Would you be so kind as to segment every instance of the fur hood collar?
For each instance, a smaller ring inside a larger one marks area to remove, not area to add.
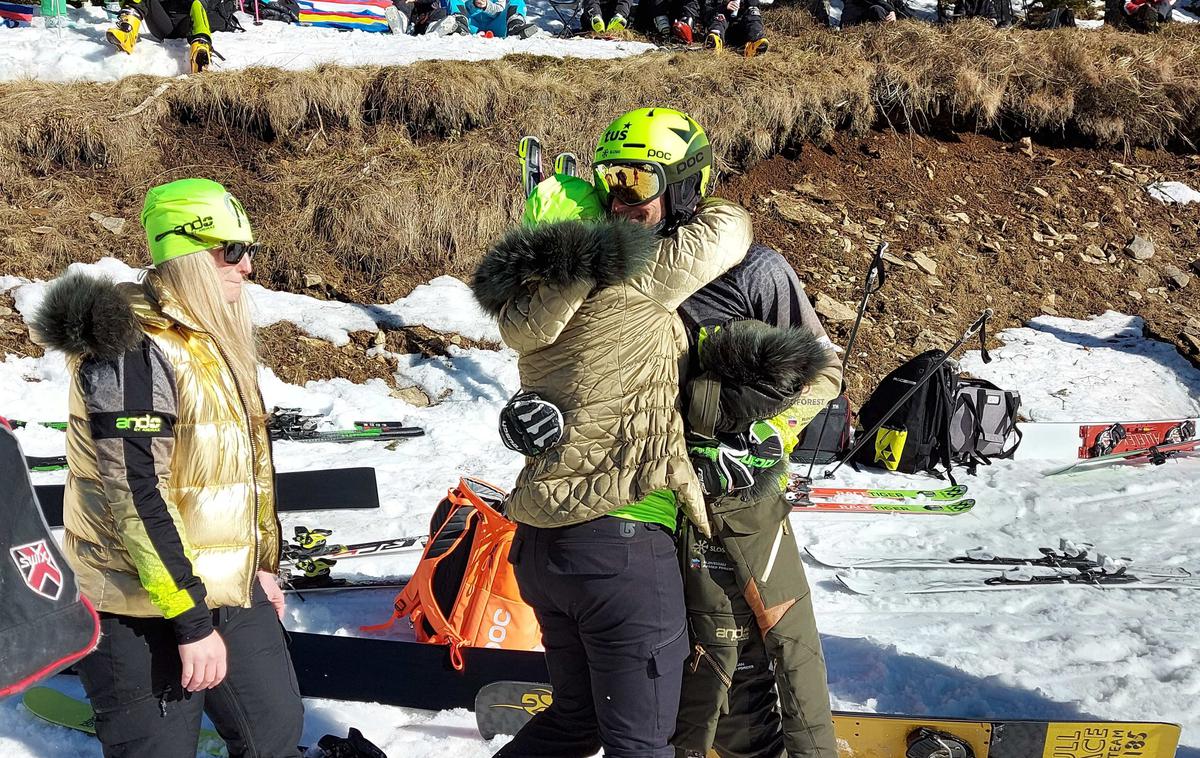
[[[654,254],[656,239],[649,229],[621,220],[568,221],[536,226],[520,226],[506,233],[485,256],[475,273],[472,287],[476,298],[485,311],[497,317],[505,304],[524,292],[529,283],[541,281],[558,288],[583,281],[591,282],[599,289],[634,277],[643,272]]]
[[[82,273],[74,272],[66,274],[50,285],[44,299],[31,320],[31,331],[36,341],[43,346],[61,351],[71,356],[94,357],[103,360],[115,359],[137,345],[144,335],[141,325],[124,287],[105,277],[92,277]]]

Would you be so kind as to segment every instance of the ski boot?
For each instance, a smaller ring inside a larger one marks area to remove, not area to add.
[[[770,47],[767,38],[760,38],[760,39],[747,42],[744,48],[744,54],[746,58],[751,58],[766,53]]]
[[[458,34],[469,36],[471,34],[469,24],[467,18],[461,14],[453,14],[439,21],[433,26],[428,29],[428,33],[432,33],[437,36],[448,36]]]
[[[653,20],[654,27],[658,35],[665,39],[669,39],[671,32],[671,27],[670,22],[667,16],[656,16]]]
[[[692,45],[694,40],[692,20],[689,18],[685,18],[676,21],[672,26],[672,31],[676,39],[680,42],[686,45]]]
[[[128,54],[132,53],[137,41],[141,22],[141,17],[137,12],[131,9],[124,9],[119,14],[115,26],[106,32],[106,39],[108,43]]]
[[[616,12],[607,24],[605,31],[609,33],[624,31],[623,30],[627,27],[628,23],[624,16]]]
[[[213,51],[212,50],[211,42],[207,36],[198,36],[190,39],[190,60],[191,72],[194,74],[201,73],[207,70],[211,64]]]
[[[724,48],[724,40],[721,34],[716,31],[710,31],[707,36],[705,42],[705,48],[713,50],[715,52],[721,52]]]
[[[541,33],[542,31],[536,24],[528,22],[522,15],[514,15],[508,19],[506,28],[508,37],[523,39],[528,39]]]
[[[606,27],[603,17],[597,14],[590,17],[589,24],[591,31],[596,34],[604,34]]]

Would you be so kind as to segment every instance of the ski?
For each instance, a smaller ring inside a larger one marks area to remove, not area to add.
[[[275,496],[277,511],[290,511],[358,509],[374,509],[380,507],[375,469],[370,466],[275,473]],[[35,490],[49,527],[63,527],[63,507],[64,485],[37,485]]]
[[[840,755],[864,758],[972,758],[1052,758],[1174,758],[1181,732],[1179,725],[1159,722],[996,720],[979,721],[970,719],[924,715],[888,715],[873,713],[833,711],[833,719]],[[478,731],[485,740],[500,734],[515,734],[531,718],[554,703],[551,685],[530,681],[498,681],[484,686],[476,696],[474,707]]]
[[[67,461],[66,456],[41,457],[37,456],[25,456],[27,466],[30,471],[40,472],[62,470],[67,468]]]
[[[967,486],[960,485],[936,489],[900,489],[814,486],[806,485],[804,478],[797,474],[790,474],[788,489],[802,495],[809,501],[831,500],[841,496],[849,495],[872,500],[901,501],[958,501],[964,498],[968,490]]]
[[[518,155],[522,162],[522,180],[525,197],[531,196],[539,183],[543,180],[542,149],[538,138],[531,136],[523,136],[518,145]]]
[[[69,422],[49,422],[43,421],[39,422],[8,419],[13,429],[25,428],[31,425],[37,425],[61,431],[66,431]]]
[[[1019,567],[994,576],[944,579],[921,578],[899,581],[887,575],[865,576],[857,572],[835,574],[835,578],[844,587],[855,594],[866,595],[891,594],[921,594],[1008,590],[1048,587],[1161,590],[1186,589],[1200,589],[1200,576],[1155,576],[1134,574],[1123,568],[1113,572],[1098,570],[1079,571],[1055,570],[1051,573],[1033,573],[1029,567]]]
[[[317,428],[323,416],[312,414],[302,414],[298,408],[275,408],[267,419],[266,425],[272,439],[305,442],[329,442],[380,441],[424,436],[425,431],[419,427],[405,425],[397,421],[355,421],[352,429],[322,431]]]
[[[1195,438],[1200,430],[1200,418],[1176,418],[1145,420],[1104,420],[1073,422],[1019,422],[1018,428],[1022,434],[1022,440],[1014,454],[1016,460],[1082,460],[1113,453],[1145,448],[1164,442],[1186,441]]]
[[[393,552],[423,549],[428,537],[424,535],[403,537],[350,544],[330,544],[327,538],[332,535],[332,531],[325,529],[311,529],[298,525],[294,530],[294,538],[282,547],[282,560],[287,563],[319,558],[327,560],[341,560]]]
[[[1053,476],[1079,470],[1083,471],[1122,461],[1137,462],[1144,460],[1156,465],[1162,464],[1169,458],[1194,452],[1200,449],[1200,439],[1155,445],[1148,448],[1109,454],[1077,461],[1067,466],[1051,469],[1044,472],[1044,476]]]
[[[557,155],[554,160],[554,173],[578,177],[578,160],[574,153],[566,152],[562,152]]]
[[[792,513],[810,512],[815,513],[875,513],[929,515],[956,515],[968,512],[975,506],[973,498],[956,501],[904,502],[867,501],[860,502],[810,501],[793,498],[789,492],[788,498],[792,505]]]
[[[804,550],[817,564],[836,569],[865,569],[888,570],[921,569],[956,569],[983,570],[998,568],[1030,567],[1084,571],[1091,570],[1114,571],[1132,566],[1133,570],[1144,576],[1185,578],[1200,574],[1181,566],[1157,565],[1142,565],[1133,560],[1125,558],[1116,559],[1094,553],[1085,546],[1076,546],[1064,539],[1058,548],[1039,547],[1040,557],[1016,557],[998,556],[981,547],[967,550],[963,555],[948,557],[910,556],[879,556],[835,557],[809,546]]]
[[[315,576],[295,575],[285,577],[281,587],[286,594],[296,594],[300,595],[315,592],[341,591],[375,589],[400,591],[407,585],[408,577],[391,577],[365,578],[333,577],[327,573]]]

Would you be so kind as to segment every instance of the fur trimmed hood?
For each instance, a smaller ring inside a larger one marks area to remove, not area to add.
[[[485,256],[475,273],[472,286],[476,299],[488,314],[498,316],[505,304],[525,291],[526,285],[532,281],[543,281],[553,286],[564,287],[582,281],[592,282],[599,289],[637,276],[643,272],[654,255],[656,240],[651,230],[622,220],[605,220],[593,222],[568,221],[536,226],[520,226],[506,233]]]
[[[703,341],[700,353],[702,367],[721,383],[720,407],[718,429],[724,431],[745,431],[753,421],[778,415],[795,403],[800,393],[834,358],[830,348],[808,329],[775,327],[752,318],[732,322],[711,334]]]
[[[44,299],[31,320],[31,331],[35,341],[44,346],[75,356],[93,357],[103,360],[114,359],[136,346],[143,338],[143,331],[134,309],[118,284],[105,277],[92,277],[82,273],[68,273],[50,285]]]

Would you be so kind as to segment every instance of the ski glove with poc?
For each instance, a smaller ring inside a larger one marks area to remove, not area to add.
[[[754,423],[747,433],[735,435],[723,435],[721,439],[695,438],[689,441],[689,453],[705,494],[710,497],[726,495],[753,486],[757,471],[772,468],[783,459],[783,444],[779,432],[770,424],[764,421]]]
[[[563,416],[556,406],[531,392],[521,392],[510,399],[500,414],[499,430],[505,446],[528,457],[534,457],[557,445],[563,434]]]

